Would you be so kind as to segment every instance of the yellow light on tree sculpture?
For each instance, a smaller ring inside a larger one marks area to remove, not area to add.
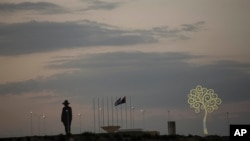
[[[195,113],[199,113],[202,110],[204,110],[205,114],[204,113],[203,124],[204,134],[207,135],[208,135],[208,131],[206,125],[206,120],[208,113],[212,113],[213,111],[218,109],[218,104],[219,106],[222,102],[222,101],[214,91],[213,89],[208,89],[199,85],[197,85],[195,89],[191,89],[189,94],[188,95],[188,103],[190,104],[190,108],[194,108],[195,109]]]

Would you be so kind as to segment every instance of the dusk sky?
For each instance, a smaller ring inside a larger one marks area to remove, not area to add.
[[[31,136],[31,117],[30,112],[32,111],[33,135],[56,135],[64,133],[64,127],[60,120],[63,100],[68,99],[73,110],[72,134],[79,133],[79,113],[82,113],[82,132],[87,131],[93,132],[93,99],[99,99],[116,98],[126,96],[128,108],[130,96],[134,108],[135,128],[145,127],[145,130],[155,130],[167,135],[167,120],[176,121],[176,134],[186,135],[190,134],[203,135],[202,121],[204,110],[197,115],[187,102],[189,91],[199,85],[213,89],[222,101],[218,109],[207,116],[208,134],[229,135],[228,124],[250,124],[250,42],[250,0],[244,0],[105,0],[4,0],[0,0],[0,96],[0,137],[19,136]],[[145,123],[143,126],[141,108],[145,111]],[[44,113],[46,116],[45,120],[41,117]],[[44,120],[46,129],[44,133]]]

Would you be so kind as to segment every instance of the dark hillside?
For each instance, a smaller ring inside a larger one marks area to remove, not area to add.
[[[73,135],[70,137],[64,136],[66,135],[45,136],[39,136],[25,137],[1,138],[0,141],[229,141],[229,137],[213,136],[208,136],[204,137],[198,136],[188,135],[190,136],[174,135],[164,135],[152,136],[147,134],[133,135],[127,134],[125,133],[105,134],[104,134],[82,133],[84,134]]]

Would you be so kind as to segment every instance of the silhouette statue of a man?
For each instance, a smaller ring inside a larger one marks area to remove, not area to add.
[[[70,135],[71,134],[70,131],[72,129],[70,129],[72,118],[72,110],[70,106],[67,105],[71,104],[66,100],[62,103],[64,106],[62,110],[61,119],[62,123],[63,122],[65,129],[66,135]]]

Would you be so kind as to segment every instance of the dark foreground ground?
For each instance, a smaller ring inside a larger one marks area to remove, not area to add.
[[[174,135],[154,135],[154,136],[146,134],[128,134],[124,133],[104,134],[82,133],[84,134],[73,135],[70,137],[68,137],[64,135],[48,136],[38,136],[26,137],[6,138],[0,138],[0,141],[229,141],[229,137],[213,136],[208,136],[204,137],[189,135],[190,136]]]

